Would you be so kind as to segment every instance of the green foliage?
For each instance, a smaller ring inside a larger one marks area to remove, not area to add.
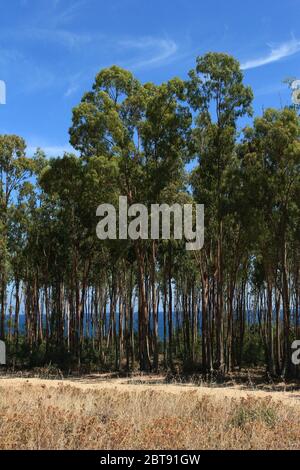
[[[163,84],[141,83],[130,71],[114,66],[99,71],[92,87],[73,110],[69,141],[80,155],[66,154],[61,158],[48,158],[39,148],[33,158],[27,158],[25,141],[17,136],[0,135],[0,335],[9,337],[9,357],[20,365],[31,367],[50,363],[65,370],[81,366],[119,369],[134,368],[138,359],[142,370],[158,370],[159,362],[173,371],[176,361],[189,373],[200,368],[206,375],[216,369],[218,374],[236,367],[266,364],[270,373],[288,374],[290,367],[290,341],[299,334],[299,318],[292,315],[299,306],[300,192],[300,124],[296,109],[267,109],[240,133],[240,119],[252,115],[252,90],[243,83],[243,74],[236,59],[224,53],[210,53],[198,58],[186,81],[174,77]],[[205,244],[202,252],[186,252],[182,240],[97,240],[96,235],[96,208],[103,202],[117,206],[119,196],[127,196],[129,204],[142,203],[149,207],[154,203],[200,203],[205,205]],[[158,338],[158,317],[164,315],[165,338]],[[18,332],[18,318],[21,313],[26,316],[26,332]],[[93,339],[85,331],[87,316],[93,327]],[[187,171],[186,164],[195,158],[197,163],[191,172]]]
[[[236,408],[235,414],[230,423],[232,426],[244,429],[247,429],[247,427],[255,422],[259,422],[265,425],[270,428],[274,427],[278,419],[277,413],[275,408],[273,404],[267,403],[260,404],[256,402],[254,402],[243,400],[241,404]]]
[[[242,362],[245,367],[251,367],[260,366],[265,363],[265,351],[261,335],[257,326],[252,326],[247,329],[244,339],[243,343],[242,358]]]

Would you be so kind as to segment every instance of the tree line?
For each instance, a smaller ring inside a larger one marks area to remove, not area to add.
[[[70,141],[77,153],[49,159],[40,148],[32,158],[26,157],[26,143],[20,136],[0,134],[0,337],[7,342],[10,363],[29,367],[51,362],[69,368],[91,364],[100,369],[156,371],[160,369],[196,371],[221,376],[237,368],[264,364],[269,374],[287,377],[298,373],[291,361],[293,339],[300,338],[300,122],[296,106],[267,110],[251,121],[253,92],[245,83],[238,61],[226,54],[208,53],[196,59],[196,65],[185,80],[174,78],[160,85],[140,82],[128,71],[116,66],[100,70],[92,87],[73,110]],[[118,205],[118,196],[126,196],[129,204],[200,203],[205,205],[205,242],[201,251],[186,251],[184,240],[98,240],[96,236],[96,207],[103,202]]]

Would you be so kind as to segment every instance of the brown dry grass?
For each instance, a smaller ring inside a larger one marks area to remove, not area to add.
[[[193,449],[300,449],[300,406],[263,397],[258,398],[249,396],[238,397],[200,394],[194,389],[173,393],[165,386],[165,390],[157,389],[126,389],[110,387],[104,388],[81,388],[71,385],[51,385],[51,382],[35,384],[23,381],[15,384],[4,380],[0,384],[0,449]]]

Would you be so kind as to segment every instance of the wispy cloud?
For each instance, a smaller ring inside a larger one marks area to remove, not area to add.
[[[177,44],[171,39],[148,37],[138,38],[135,40],[128,40],[118,41],[121,48],[130,50],[131,52],[135,49],[138,53],[138,57],[130,64],[130,68],[137,70],[161,65],[175,59],[178,48]]]
[[[73,84],[75,85],[70,85],[67,89],[64,94],[64,97],[68,98],[69,97],[78,91],[79,87],[79,84]]]
[[[272,95],[277,94],[283,92],[285,92],[289,89],[282,83],[275,83],[277,84],[272,84],[268,85],[255,89],[255,95],[256,97],[261,96]]]
[[[62,2],[59,0],[53,0],[52,5],[50,1],[50,3],[54,10],[55,14],[49,18],[49,22],[52,22],[52,25],[58,27],[56,26],[67,24],[73,22],[74,18],[79,16],[82,11],[82,7],[86,5],[86,0],[79,0],[71,2],[71,4],[65,8],[62,7]],[[49,2],[47,1],[47,2],[49,6]]]
[[[38,148],[42,149],[45,153],[47,157],[54,157],[63,156],[65,152],[66,153],[76,153],[76,151],[71,146],[67,144],[58,146],[46,145],[34,145],[30,144],[27,146],[27,150],[26,152],[28,156],[32,156],[34,155]]]
[[[50,42],[57,42],[63,46],[71,48],[84,46],[91,42],[92,38],[89,34],[79,34],[69,31],[61,29],[57,29],[54,31],[50,29],[32,29],[27,33],[32,35],[33,39],[39,39],[44,40],[49,43]]]
[[[19,94],[26,93],[31,94],[48,90],[51,92],[55,90],[59,91],[64,98],[69,98],[91,82],[99,69],[114,63],[134,71],[162,67],[183,57],[186,47],[181,44],[180,49],[174,40],[165,36],[129,37],[117,37],[112,38],[98,31],[73,31],[68,29],[42,25],[25,26],[12,35],[11,30],[5,29],[0,31],[0,42],[6,45],[6,47],[0,46],[0,66],[5,75],[14,84],[14,88]],[[44,51],[49,51],[51,59],[45,61],[43,57]]]
[[[63,29],[56,29],[37,27],[32,27],[30,28],[24,28],[18,31],[14,31],[7,29],[2,29],[0,33],[0,38],[20,43],[26,41],[26,44],[29,44],[29,41],[36,45],[38,40],[41,43],[48,45],[52,43],[61,46],[71,49],[80,48],[85,46],[93,40],[91,35],[82,33],[78,34],[74,32]]]
[[[105,58],[100,68],[110,65],[105,61],[114,57],[114,62],[124,67],[134,71],[144,69],[149,69],[164,65],[179,58],[177,45],[174,41],[170,39],[150,37],[139,37],[127,39],[119,39],[111,40],[104,36],[96,34],[92,38],[91,47],[100,48]],[[87,79],[87,76],[93,79],[94,75],[99,69],[99,65],[96,67],[93,65],[87,68],[85,73],[78,73],[74,74],[70,77],[69,82],[64,93],[66,99],[76,93]]]
[[[251,69],[263,66],[271,63],[276,62],[284,58],[292,55],[300,51],[300,40],[293,38],[292,40],[283,43],[276,47],[271,47],[269,54],[258,58],[249,60],[241,64],[241,69],[246,70]]]

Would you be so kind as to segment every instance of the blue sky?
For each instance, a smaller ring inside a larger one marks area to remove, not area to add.
[[[31,0],[0,0],[0,78],[7,83],[7,104],[0,107],[0,133],[14,133],[25,137],[30,155],[38,145],[50,155],[62,154],[64,150],[69,150],[68,137],[72,107],[79,102],[83,92],[90,89],[95,75],[101,68],[114,64],[128,68],[142,81],[162,82],[174,76],[186,77],[187,71],[194,66],[196,56],[209,51],[216,51],[230,53],[239,59],[245,71],[245,82],[253,87],[255,95],[254,108],[256,114],[260,114],[263,108],[270,106],[279,107],[290,103],[290,92],[281,80],[289,76],[300,78],[300,0],[243,0],[216,0],[212,2],[196,0]]]

